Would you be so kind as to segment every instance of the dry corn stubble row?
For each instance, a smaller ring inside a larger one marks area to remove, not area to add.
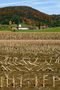
[[[58,32],[51,32],[53,33],[49,32],[45,32],[47,33],[41,32],[0,32],[0,40],[52,40],[50,39],[55,40],[60,40],[60,33]]]

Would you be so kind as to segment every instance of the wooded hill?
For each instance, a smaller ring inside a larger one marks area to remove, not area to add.
[[[10,6],[12,7],[8,7],[0,8],[0,24],[9,24],[9,21],[12,21],[16,23],[16,24],[23,23],[24,23],[37,26],[43,25],[47,25],[51,27],[52,26],[60,26],[60,15],[49,15],[41,12],[37,10],[27,6]]]

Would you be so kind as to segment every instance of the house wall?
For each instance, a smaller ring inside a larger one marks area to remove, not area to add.
[[[30,28],[20,28],[20,27],[17,29],[22,30],[28,30]]]

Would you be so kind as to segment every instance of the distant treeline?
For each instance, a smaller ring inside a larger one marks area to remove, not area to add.
[[[38,26],[38,27],[44,25],[48,25],[50,27],[54,27],[58,26],[56,27],[60,26],[60,15],[49,15],[41,12],[30,7],[24,6],[14,6],[10,7],[0,8],[0,24],[9,24],[9,21],[12,21],[16,23],[17,24],[22,23],[26,23],[26,24]]]

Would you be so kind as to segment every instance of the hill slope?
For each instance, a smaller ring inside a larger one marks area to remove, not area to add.
[[[54,26],[52,25],[54,18],[53,17],[47,14],[41,12],[30,7],[26,6],[10,6],[12,7],[8,7],[0,8],[0,24],[8,24],[10,20],[11,20],[18,24],[19,23],[27,23],[27,24],[39,26],[44,24],[48,24],[50,26]],[[52,22],[52,23],[51,24],[51,22]]]

